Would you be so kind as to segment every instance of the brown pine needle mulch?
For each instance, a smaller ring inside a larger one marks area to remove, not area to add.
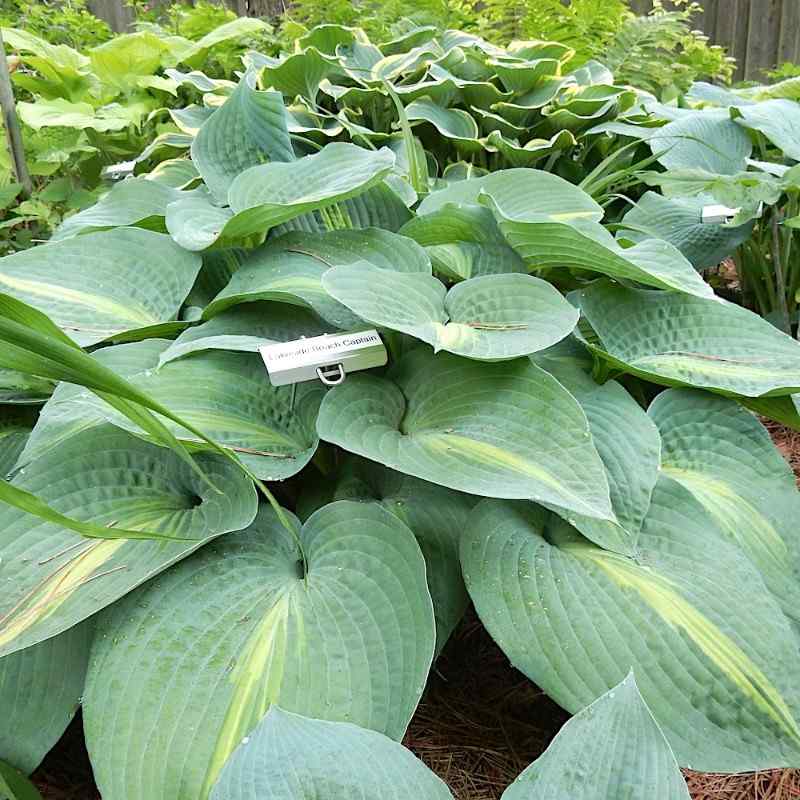
[[[512,666],[474,615],[470,613],[447,645],[430,678],[428,688],[403,742],[450,785],[456,800],[498,800],[504,790],[544,749],[569,716]],[[45,800],[101,800],[94,785],[78,718],[33,776]],[[745,775],[719,775],[685,772],[692,800],[800,800],[800,770],[775,770]],[[770,433],[800,479],[800,434],[768,422]]]

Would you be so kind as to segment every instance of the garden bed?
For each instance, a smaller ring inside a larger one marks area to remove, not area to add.
[[[426,693],[412,721],[404,743],[447,782],[457,800],[497,800],[505,789],[546,747],[569,716],[511,664],[470,610],[433,669]],[[33,777],[45,800],[99,800],[81,735],[81,721],[79,716]],[[748,775],[720,775],[685,772],[693,800],[797,800],[800,796],[800,770],[774,770]],[[800,484],[800,433],[769,423],[771,436],[793,468]]]

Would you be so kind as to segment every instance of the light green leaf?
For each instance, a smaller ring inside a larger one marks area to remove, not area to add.
[[[195,67],[202,65],[213,47],[224,42],[269,33],[273,30],[265,21],[252,17],[238,17],[228,22],[216,27],[195,42],[190,42],[188,46],[178,53],[178,58],[183,62]]]
[[[126,107],[114,104],[97,109],[85,102],[71,102],[62,98],[40,99],[34,103],[26,102],[17,102],[17,109],[23,122],[35,130],[52,127],[74,128],[79,130],[90,129],[100,132],[110,132],[123,130],[139,122],[148,111],[143,104],[131,104]]]
[[[321,319],[311,312],[293,305],[266,301],[250,303],[230,308],[209,320],[185,331],[160,354],[160,365],[197,352],[209,350],[223,350],[249,352],[256,352],[266,344],[289,341],[305,337],[313,337],[333,332],[333,326],[324,323]]]
[[[253,486],[235,466],[217,454],[198,454],[197,461],[219,489],[215,491],[171,451],[139,440],[111,426],[102,426],[69,437],[20,471],[12,484],[35,495],[58,511],[108,529],[159,531],[187,541],[158,541],[115,539],[87,539],[10,506],[0,505],[0,578],[6,587],[0,602],[0,654],[10,653],[61,633],[115,600],[215,536],[247,526],[253,518],[257,505]]]
[[[473,359],[492,361],[517,358],[548,347],[568,335],[575,327],[579,314],[551,284],[529,275],[513,274],[475,277],[459,283],[449,290],[431,274],[430,264],[425,271],[409,272],[404,265],[392,265],[387,270],[364,262],[331,268],[322,276],[322,284],[329,294],[367,322],[411,335],[431,345],[435,352],[444,350]]]
[[[524,360],[492,364],[480,364],[448,354],[435,355],[418,348],[399,361],[386,379],[358,373],[326,394],[320,409],[316,427],[322,439],[401,472],[460,491],[489,496],[534,499],[602,519],[613,519],[605,472],[591,439],[586,418],[574,398],[545,371]]]
[[[222,107],[213,113],[200,129],[191,147],[192,160],[214,197],[223,202],[227,199],[228,190],[236,177],[246,169],[270,161],[289,162],[295,158],[287,128],[287,116],[280,93],[257,91],[255,74],[251,71],[243,76],[237,87]]]
[[[761,133],[787,156],[795,161],[800,161],[800,105],[796,100],[784,99],[772,99],[752,105],[744,105],[737,108],[734,117],[735,122]]]
[[[275,58],[258,53],[249,53],[248,57],[253,65],[262,72],[262,84],[280,92],[290,99],[300,95],[311,102],[315,102],[321,80],[336,72],[338,65],[337,59],[325,55],[314,47],[309,47],[302,51]]]
[[[682,766],[713,772],[737,772],[792,765],[800,761],[800,684],[796,668],[798,643],[784,615],[745,554],[727,542],[704,509],[683,486],[661,475],[639,538],[636,558],[613,553],[588,542],[563,521],[530,504],[486,500],[476,508],[460,547],[465,582],[481,619],[511,661],[564,708],[575,713],[621,681],[633,669],[641,692]]]
[[[406,111],[409,121],[417,121],[426,122],[434,126],[439,134],[454,141],[457,148],[471,154],[484,148],[478,139],[479,135],[478,125],[470,114],[462,109],[448,108],[438,105],[429,97],[422,97],[408,104]]]
[[[73,339],[83,345],[93,344],[126,332],[148,327],[174,319],[200,268],[200,258],[178,248],[168,236],[134,228],[122,228],[47,244],[0,259],[0,289],[46,313]]]
[[[0,761],[0,791],[3,797],[9,800],[42,800],[42,797],[38,790],[19,770],[4,762]]]
[[[118,93],[129,94],[137,78],[144,76],[152,76],[159,70],[165,57],[170,51],[170,47],[163,39],[148,31],[141,31],[135,33],[119,35],[89,51],[92,69],[102,83],[115,88]]]
[[[317,720],[289,713],[274,705],[251,734],[232,755],[210,795],[211,800],[290,800],[304,796],[323,796],[328,800],[359,800],[366,797],[384,800],[402,800],[413,797],[417,800],[452,800],[452,795],[444,782],[403,746],[383,735],[348,723]]]
[[[733,400],[690,389],[672,389],[660,394],[651,405],[648,413],[659,428],[663,444],[662,471],[688,489],[715,519],[720,530],[750,558],[788,617],[800,623],[800,548],[797,543],[795,521],[800,513],[800,497],[792,470],[758,419]]]
[[[581,310],[599,338],[597,352],[617,368],[661,385],[703,388],[750,397],[791,394],[800,391],[800,344],[748,310],[719,298],[707,299],[672,293],[624,288],[606,281],[598,281],[579,293]],[[670,325],[662,324],[665,319],[672,320]]]
[[[93,622],[85,622],[39,644],[0,658],[0,702],[3,708],[4,722],[0,732],[0,758],[27,774],[31,774],[62,735],[79,707],[83,691],[93,631]],[[4,796],[0,781],[0,798]]]
[[[703,224],[702,219],[702,207],[715,202],[708,194],[690,198],[668,198],[648,190],[620,221],[623,227],[616,237],[636,243],[651,238],[664,239],[679,249],[695,268],[700,270],[716,266],[727,257],[733,254],[738,247],[752,235],[753,222],[736,226]]]
[[[263,508],[253,526],[245,533],[223,537],[109,610],[100,620],[84,700],[85,731],[96,779],[105,800],[149,800],[158,793],[205,799],[229,756],[273,704],[316,718],[352,722],[400,740],[421,696],[434,651],[434,622],[422,555],[412,534],[396,517],[374,504],[338,502],[319,510],[297,531],[308,568],[304,577],[301,551],[270,509]]]
[[[503,794],[502,800],[535,800],[539,798],[569,798],[573,800],[619,800],[624,796],[654,800],[690,800],[689,792],[674,755],[641,695],[631,672],[627,678],[569,720],[541,756],[527,768]]]
[[[697,168],[713,173],[731,175],[745,170],[752,148],[750,139],[744,130],[730,119],[727,112],[699,111],[678,117],[647,138],[653,153],[659,156],[658,160],[667,170]]]

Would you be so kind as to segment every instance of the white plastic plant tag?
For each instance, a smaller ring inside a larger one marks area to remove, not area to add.
[[[376,329],[351,333],[332,334],[261,346],[259,350],[268,372],[271,383],[274,387],[318,379],[327,385],[335,385],[343,381],[347,373],[386,365],[388,358],[386,349]]]

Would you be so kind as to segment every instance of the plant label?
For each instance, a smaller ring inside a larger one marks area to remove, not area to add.
[[[259,350],[268,372],[271,383],[274,387],[318,379],[327,385],[337,385],[343,381],[347,373],[382,366],[387,363],[388,358],[385,346],[376,330],[372,329],[353,333],[331,334],[262,346]]]

